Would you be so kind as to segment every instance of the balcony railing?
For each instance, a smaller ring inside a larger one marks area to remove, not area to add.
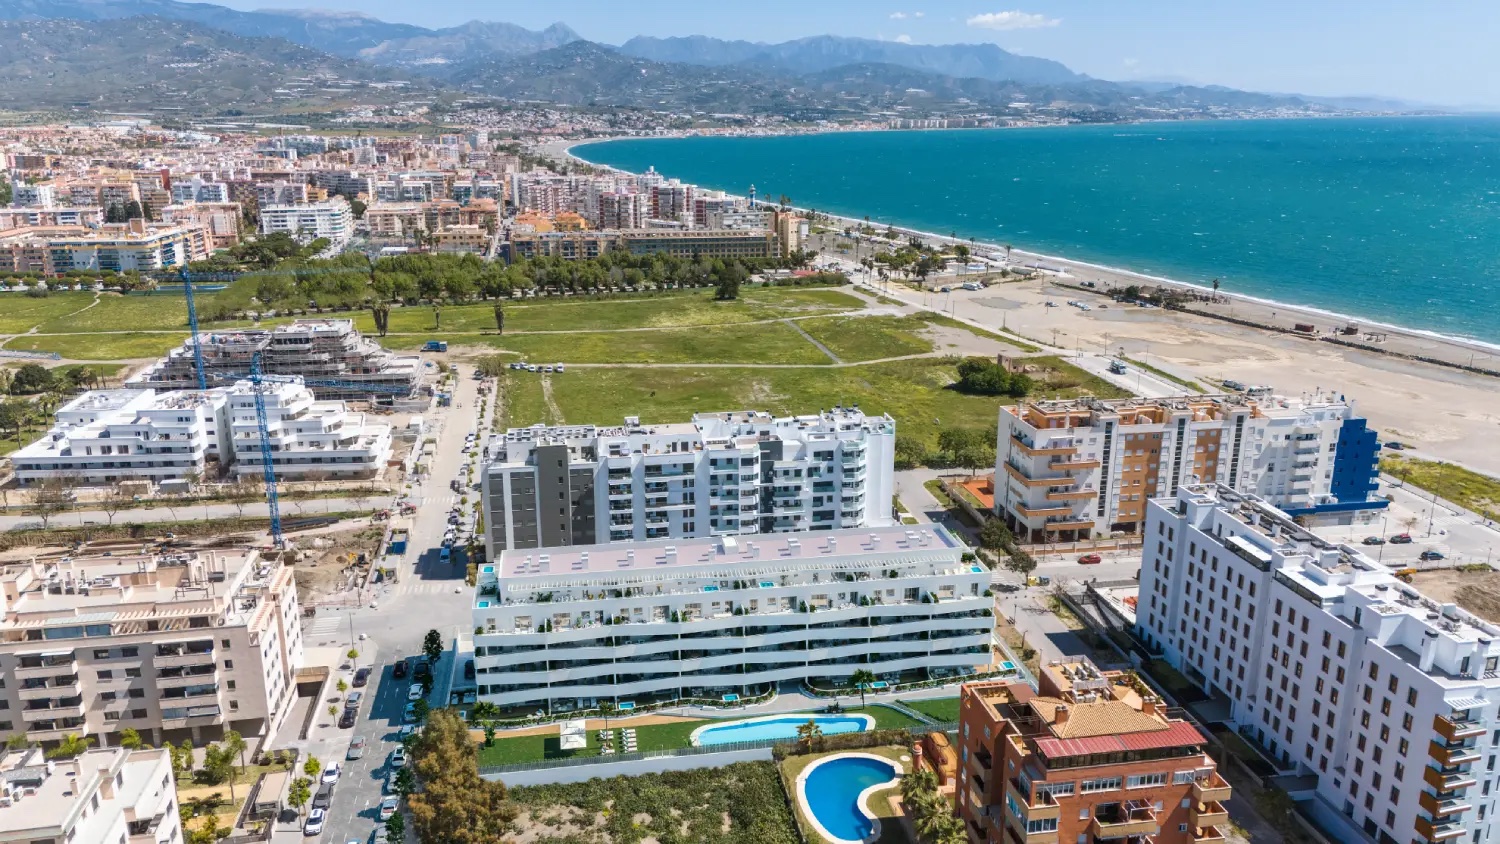
[[[1221,802],[1195,802],[1190,809],[1190,823],[1196,827],[1209,827],[1227,824],[1229,820],[1226,807]]]
[[[1114,811],[1101,813],[1094,816],[1091,826],[1092,833],[1098,838],[1121,838],[1133,835],[1156,835],[1160,830],[1157,814],[1152,803],[1145,800],[1131,800],[1116,806]]]
[[[1415,828],[1418,834],[1431,842],[1438,842],[1456,839],[1465,835],[1467,831],[1461,823],[1436,821],[1420,816],[1415,819]]]
[[[1228,801],[1232,794],[1232,788],[1222,776],[1215,772],[1205,777],[1201,777],[1193,782],[1192,792],[1194,801],[1201,803],[1217,802],[1222,803]]]
[[[1446,740],[1450,742],[1484,735],[1486,731],[1485,727],[1480,723],[1469,719],[1466,715],[1455,717],[1439,715],[1435,717],[1433,727],[1436,732]]]
[[[1456,766],[1477,761],[1482,757],[1475,747],[1461,745],[1450,746],[1434,741],[1429,744],[1429,756],[1446,767]]]

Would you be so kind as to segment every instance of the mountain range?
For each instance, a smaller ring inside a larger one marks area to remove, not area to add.
[[[440,30],[384,21],[363,14],[296,10],[240,11],[212,4],[161,0],[4,0],[0,5],[4,44],[29,48],[0,62],[31,83],[28,90],[0,86],[0,107],[122,106],[151,104],[153,92],[210,90],[225,109],[261,108],[270,100],[292,100],[279,80],[325,74],[372,85],[409,80],[418,88],[522,100],[719,113],[769,113],[815,118],[896,108],[917,110],[914,116],[953,105],[993,110],[1021,100],[1100,120],[1144,115],[1160,108],[1310,107],[1310,100],[1294,96],[1253,94],[1215,86],[1113,83],[1088,77],[1052,60],[1016,55],[991,44],[920,45],[824,35],[773,44],[695,36],[667,38],[638,36],[617,47],[587,42],[562,22],[535,32],[509,23],[474,21]],[[87,55],[90,32],[112,47],[109,58]],[[259,79],[246,72],[269,59],[277,63]],[[212,98],[189,96],[191,106],[208,107]],[[30,56],[42,57],[39,67],[25,67]]]

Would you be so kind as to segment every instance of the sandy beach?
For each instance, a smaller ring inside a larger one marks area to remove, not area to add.
[[[1290,396],[1333,390],[1351,399],[1386,441],[1395,439],[1414,447],[1416,455],[1458,463],[1491,475],[1500,475],[1500,449],[1488,447],[1500,433],[1500,378],[1418,360],[1424,358],[1500,372],[1500,346],[1387,325],[1310,308],[1267,301],[1221,289],[1213,302],[1195,302],[1191,307],[1196,313],[1117,304],[1105,292],[1112,287],[1164,285],[1213,294],[1199,286],[1016,248],[1009,254],[1012,266],[1039,265],[1051,270],[1038,279],[997,284],[978,292],[955,290],[949,295],[954,314],[991,326],[1005,328],[1047,345],[1104,354],[1120,353],[1212,389],[1225,379],[1272,387],[1277,393]],[[551,155],[572,157],[572,147],[605,139],[554,142],[542,148]],[[898,231],[936,244],[968,241],[897,227]],[[1003,245],[978,243],[976,254],[1004,252]],[[835,216],[836,225],[863,226],[863,220]],[[1323,336],[1380,350],[1368,351],[1327,341]],[[1088,302],[1091,311],[1067,306],[1068,299]],[[1298,324],[1314,326],[1312,334],[1293,332]],[[1355,334],[1339,333],[1348,326],[1357,326]]]

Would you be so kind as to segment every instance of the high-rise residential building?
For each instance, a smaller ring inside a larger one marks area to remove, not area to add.
[[[309,200],[307,183],[300,181],[274,180],[276,181],[255,183],[254,188],[257,206],[289,206],[306,204]]]
[[[49,227],[70,226],[97,227],[103,223],[103,210],[97,207],[66,207],[55,206],[44,208],[36,207],[0,208],[0,231],[29,227]]]
[[[640,193],[612,190],[598,195],[598,212],[594,219],[595,227],[601,229],[637,229],[646,227],[649,211],[649,196]]]
[[[1182,485],[1215,482],[1260,495],[1300,517],[1349,522],[1388,506],[1376,495],[1378,436],[1341,396],[1298,398],[1193,395],[1166,399],[1092,399],[1028,401],[1000,408],[995,489],[996,511],[1024,541],[1071,540],[1122,533],[1139,534],[1149,499],[1172,495]]]
[[[423,365],[420,355],[392,353],[358,331],[350,319],[305,319],[272,328],[211,332],[199,336],[206,377],[213,383],[231,382],[248,377],[255,354],[261,354],[263,371],[272,375],[303,376],[318,399],[366,400],[374,396],[387,396],[399,389],[404,397],[417,391]],[[164,389],[191,389],[197,386],[194,347],[190,338],[163,358],[130,378],[129,385]]]
[[[670,179],[651,186],[651,219],[685,222],[690,224],[693,219],[693,210],[694,196],[696,189],[694,185],[683,183],[675,179]]]
[[[540,552],[508,551],[479,569],[473,616],[478,699],[525,711],[591,707],[603,699],[617,704],[761,694],[782,682],[805,680],[823,686],[844,686],[853,670],[867,669],[888,682],[958,676],[990,665],[992,625],[988,569],[962,561],[967,547],[939,525],[873,528],[798,535],[702,538],[573,547]]]
[[[1051,662],[1040,669],[1037,688],[1017,682],[977,682],[963,685],[960,698],[959,779],[954,794],[971,841],[1017,844],[1071,844],[1075,842],[1116,842],[1120,844],[1223,844],[1229,821],[1225,805],[1232,791],[1205,750],[1208,741],[1193,724],[1175,715],[1131,672],[1101,671],[1084,657]]]
[[[390,424],[373,420],[368,414],[349,410],[341,400],[316,401],[311,390],[296,379],[290,382],[267,382],[257,388],[246,380],[226,389],[230,430],[235,452],[234,471],[241,476],[259,477],[263,470],[263,457],[255,396],[258,388],[267,419],[267,429],[275,472],[281,479],[346,479],[371,478],[378,475],[391,455],[392,433]]]
[[[118,743],[113,734],[131,727],[153,745],[190,738],[198,747],[232,729],[250,737],[276,730],[295,698],[295,675],[303,660],[300,613],[291,569],[276,555],[263,559],[255,549],[167,550],[160,552],[115,552],[113,556],[37,556],[29,561],[0,566],[0,669],[7,682],[0,690],[0,732],[51,745],[69,735],[91,736],[100,747]]]
[[[621,427],[546,426],[512,429],[490,441],[481,478],[488,556],[494,560],[505,550],[628,541],[885,526],[892,523],[889,501],[894,493],[894,421],[888,416],[867,416],[856,408],[837,408],[814,415],[783,417],[752,411],[696,414],[688,423],[648,425],[631,416]]]
[[[1497,777],[1492,762],[1500,748],[1500,627],[1417,591],[1359,549],[1322,538],[1264,500],[1217,485],[1186,486],[1149,504],[1136,624],[1143,639],[1195,685],[1230,702],[1228,723],[1291,773],[1315,782],[1300,788],[1303,804],[1338,841],[1492,841],[1494,817],[1485,818]]]
[[[208,234],[205,227],[196,223],[152,223],[139,218],[120,224],[106,224],[84,233],[48,238],[54,272],[62,273],[72,270],[105,270],[119,272],[134,270],[145,272],[176,268],[209,257]]]
[[[333,249],[342,249],[353,235],[353,216],[351,206],[343,197],[316,202],[292,205],[269,205],[263,202],[259,206],[260,230],[264,234],[287,232],[304,241],[326,238]]]
[[[230,203],[231,199],[229,186],[223,182],[206,180],[195,175],[192,179],[173,182],[171,190],[172,203]]]
[[[169,844],[185,840],[178,809],[170,750],[164,748],[128,749],[117,747],[93,748],[71,759],[47,760],[39,747],[0,751],[0,844],[35,844],[39,842]]]

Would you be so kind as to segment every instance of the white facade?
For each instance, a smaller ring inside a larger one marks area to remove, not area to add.
[[[293,480],[317,475],[327,479],[376,477],[391,454],[391,425],[371,420],[366,414],[348,410],[343,401],[318,401],[298,377],[290,376],[284,381],[261,384],[273,464],[279,478]],[[262,471],[262,455],[253,384],[241,381],[227,391],[229,424],[234,448],[236,474],[258,477]]]
[[[729,537],[553,549],[549,553],[512,551],[480,569],[473,619],[479,698],[506,707],[587,707],[605,699],[615,703],[757,694],[780,682],[846,677],[864,667],[884,679],[927,677],[932,669],[959,674],[989,663],[992,625],[988,569],[962,561],[965,546],[940,526],[923,525],[773,537]]]
[[[646,425],[631,417],[620,427],[571,426],[512,429],[491,441],[481,482],[489,557],[495,560],[503,550],[627,541],[884,526],[892,524],[895,423],[889,416],[867,416],[855,408],[839,408],[816,415],[781,417],[750,411],[696,414],[690,423]]]
[[[1324,541],[1263,501],[1219,486],[1184,487],[1175,498],[1150,502],[1138,606],[1139,631],[1171,664],[1207,691],[1226,696],[1232,705],[1231,724],[1289,769],[1318,778],[1312,808],[1325,822],[1348,825],[1346,840],[1359,840],[1359,829],[1372,839],[1406,841],[1494,841],[1495,759],[1500,747],[1500,628],[1420,594],[1356,548]]]
[[[69,402],[57,411],[54,424],[46,435],[9,456],[17,478],[22,485],[34,485],[48,478],[65,478],[87,484],[107,484],[125,480],[167,481],[204,474],[206,461],[219,458],[228,432],[224,423],[226,398],[222,391],[158,393],[150,389],[93,390]]]
[[[1163,399],[1033,401],[999,408],[995,508],[1023,540],[1076,539],[1139,532],[1150,499],[1173,495],[1183,484],[1218,483],[1265,497],[1276,506],[1301,514],[1347,517],[1387,506],[1374,496],[1374,434],[1365,430],[1351,403],[1338,396],[1251,399],[1242,395],[1191,396]]]
[[[43,208],[52,208],[56,203],[55,187],[51,184],[45,183],[30,184],[23,182],[15,182],[12,186],[12,204],[16,207]]]
[[[230,190],[226,182],[207,181],[198,176],[191,179],[174,182],[171,190],[173,202],[178,204],[195,203],[227,203],[231,201]]]
[[[347,244],[353,232],[353,214],[349,203],[340,196],[322,202],[287,205],[260,205],[260,229],[263,234],[287,231],[305,242],[326,237],[334,248],[341,248]]]
[[[178,808],[170,754],[166,749],[129,750],[115,747],[92,749],[73,759],[49,762],[37,747],[0,753],[0,778],[4,783],[4,796],[0,798],[0,844],[37,844],[41,842],[70,842],[74,844],[113,844],[127,841],[131,844],[175,844],[184,840]]]

